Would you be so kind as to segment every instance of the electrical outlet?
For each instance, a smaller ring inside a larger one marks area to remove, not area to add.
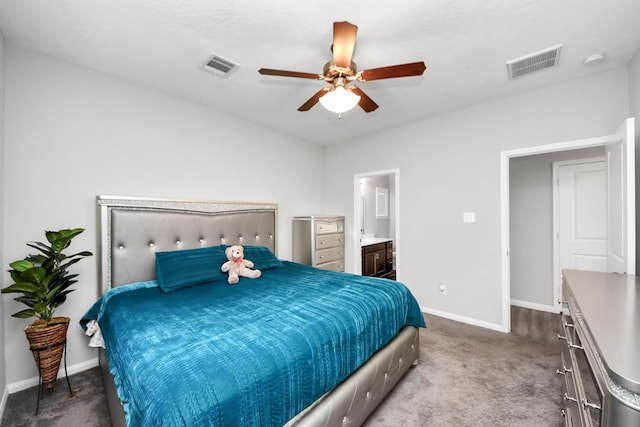
[[[439,282],[439,293],[442,295],[446,295],[447,293],[447,288],[445,283]]]

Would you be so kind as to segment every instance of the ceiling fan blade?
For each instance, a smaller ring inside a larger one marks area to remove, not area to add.
[[[316,93],[308,100],[302,105],[298,108],[298,111],[304,112],[310,110],[314,105],[318,103],[320,98],[330,90],[332,89],[328,88],[323,88]]]
[[[349,68],[350,66],[356,39],[357,29],[358,27],[346,21],[341,22],[334,22],[334,35],[332,48],[333,56],[333,62],[336,67],[345,68]]]
[[[322,80],[324,76],[317,74],[300,72],[281,70],[279,70],[262,68],[257,71],[263,75],[279,76],[288,77],[305,78],[307,79]]]
[[[425,63],[421,61],[417,62],[399,65],[383,67],[373,69],[365,70],[359,73],[357,79],[361,81],[368,81],[391,78],[422,75],[426,68]]]
[[[359,96],[360,96],[360,100],[358,104],[364,111],[368,113],[376,110],[379,106],[367,95],[357,86],[351,86],[352,92]]]

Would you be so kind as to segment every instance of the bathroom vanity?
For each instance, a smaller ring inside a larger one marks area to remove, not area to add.
[[[395,272],[393,258],[393,241],[388,238],[382,238],[371,237],[361,239],[362,275],[367,276],[383,277],[395,280]]]

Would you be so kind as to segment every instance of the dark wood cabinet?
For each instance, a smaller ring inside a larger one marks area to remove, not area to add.
[[[362,273],[364,276],[387,277],[385,278],[395,279],[395,272],[393,268],[393,245],[392,241],[383,242],[362,246]]]

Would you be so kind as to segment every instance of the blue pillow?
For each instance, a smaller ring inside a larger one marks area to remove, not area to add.
[[[174,291],[182,288],[219,280],[227,280],[227,274],[220,271],[222,264],[227,261],[225,254],[220,246],[209,247],[162,252],[156,252],[156,268],[157,280],[160,287],[164,292]]]
[[[254,269],[264,270],[284,265],[269,248],[261,246],[243,246],[244,250],[244,259],[254,262]],[[223,253],[229,245],[222,245]]]

